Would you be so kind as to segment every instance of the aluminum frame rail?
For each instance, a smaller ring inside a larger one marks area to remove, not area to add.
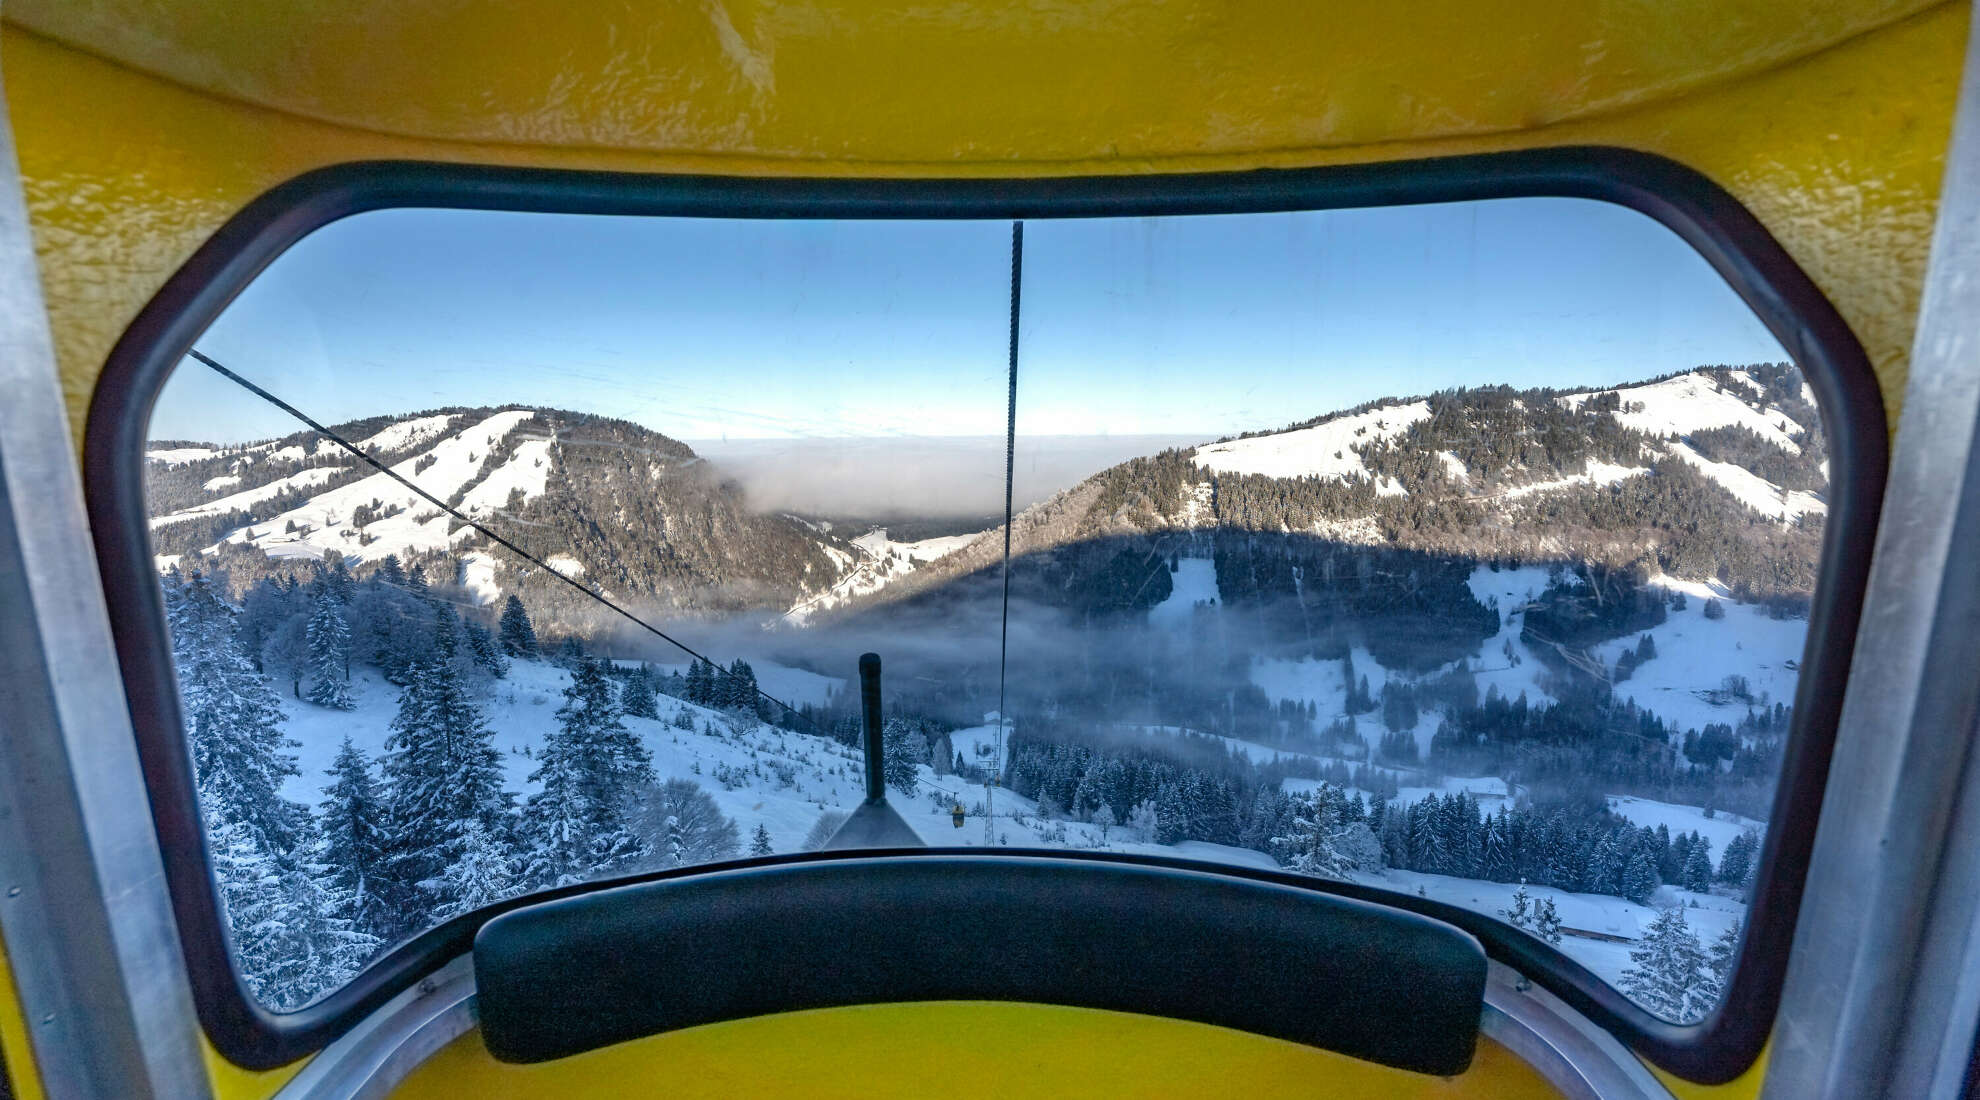
[[[0,100],[0,928],[32,1051],[9,1051],[55,1100],[197,1100],[211,1093],[95,560],[44,307],[11,131]]]
[[[1980,760],[1971,752],[1980,697],[1980,415],[1980,34],[1971,32],[1912,361],[1860,629],[1763,1094],[1769,1100],[1821,1097],[1956,1097],[1964,1094],[1980,1015]]]

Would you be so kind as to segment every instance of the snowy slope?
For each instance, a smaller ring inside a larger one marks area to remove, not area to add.
[[[1674,836],[1684,833],[1699,833],[1711,842],[1711,852],[1715,860],[1723,856],[1727,844],[1748,830],[1764,832],[1765,823],[1720,811],[1708,818],[1700,807],[1678,805],[1632,796],[1610,796],[1607,801],[1612,811],[1638,826],[1652,828],[1662,825]]]
[[[280,556],[320,558],[333,548],[356,561],[449,548],[449,527],[456,522],[395,480],[380,473],[318,495],[261,525],[251,540],[244,529],[229,535],[226,542],[250,544]],[[437,498],[446,499],[465,486],[479,473],[495,446],[520,424],[536,415],[529,410],[499,412],[448,436],[420,455],[394,464],[392,471]],[[366,525],[361,533],[348,525],[357,506],[375,503],[404,510]],[[300,533],[287,532],[292,523]]]
[[[1609,895],[1572,893],[1549,887],[1530,885],[1524,887],[1532,900],[1552,899],[1565,929],[1635,938],[1657,918],[1659,909],[1674,904],[1684,905],[1687,923],[1703,944],[1708,945],[1734,922],[1745,918],[1745,906],[1733,899],[1662,887],[1652,899],[1654,908]],[[1496,917],[1510,905],[1518,885],[1391,869],[1372,874],[1356,874],[1357,882],[1462,907]],[[1568,932],[1558,949],[1612,984],[1620,984],[1623,971],[1631,966],[1628,943],[1614,943],[1578,936]]]
[[[976,541],[983,533],[939,537],[909,542],[894,541],[888,538],[886,528],[878,527],[851,541],[855,554],[851,556],[829,545],[824,548],[840,567],[840,575],[826,590],[802,599],[784,613],[782,621],[792,626],[803,626],[816,614],[878,592],[887,586],[914,573],[919,567],[938,561]]]
[[[459,417],[455,414],[439,414],[422,417],[415,417],[398,422],[356,443],[359,449],[368,453],[392,452],[439,438]]]
[[[1673,437],[1713,428],[1736,426],[1749,430],[1789,452],[1798,454],[1800,449],[1789,436],[1794,426],[1781,415],[1769,415],[1752,407],[1735,394],[1721,389],[1712,377],[1702,372],[1692,372],[1654,383],[1565,395],[1557,400],[1572,409],[1601,393],[1617,392],[1625,407],[1615,416],[1623,426],[1660,437]],[[1750,376],[1740,375],[1740,380],[1751,383]]]
[[[232,494],[185,509],[152,518],[150,524],[153,529],[200,516],[222,514],[231,511],[244,509],[272,498],[287,490],[306,490],[324,484],[342,472],[341,468],[326,466],[310,468],[252,489]],[[237,485],[240,478],[235,477],[230,480]],[[213,479],[221,482],[229,479]]]
[[[662,779],[679,777],[697,781],[740,826],[745,838],[758,822],[766,826],[778,851],[794,850],[824,809],[851,810],[864,796],[857,754],[833,741],[764,726],[744,732],[727,715],[660,696],[661,720],[625,718],[653,754],[656,774]],[[313,804],[320,799],[327,771],[345,734],[375,760],[383,750],[400,691],[364,667],[353,674],[358,709],[339,713],[284,696],[285,731],[300,744],[295,750],[304,773],[285,782],[284,795]],[[545,736],[555,728],[568,672],[544,661],[515,661],[507,678],[494,683],[487,717],[504,760],[509,788],[525,798],[535,787],[528,781]],[[675,728],[670,722],[678,711],[687,711],[695,724],[693,731]],[[717,767],[737,780],[733,789],[718,778]],[[779,768],[788,770],[790,783],[779,777]]]
[[[550,452],[552,440],[543,439],[521,442],[509,460],[492,472],[470,491],[463,500],[461,507],[467,514],[478,517],[505,507],[512,493],[519,489],[525,502],[542,495],[546,487],[551,465]]]
[[[1216,473],[1257,474],[1277,478],[1311,476],[1340,478],[1372,476],[1352,447],[1361,444],[1398,437],[1414,423],[1430,418],[1428,403],[1418,401],[1407,404],[1381,405],[1365,412],[1336,417],[1311,427],[1213,444],[1197,448],[1192,457],[1196,466]],[[1401,494],[1401,487],[1388,483],[1378,487],[1378,492]]]
[[[212,458],[219,453],[216,449],[207,447],[181,447],[179,448],[162,448],[148,449],[145,453],[146,460],[168,465],[178,465]]]
[[[859,754],[835,741],[743,721],[663,695],[658,699],[659,719],[625,718],[652,754],[658,779],[683,778],[701,785],[746,838],[761,824],[778,852],[796,851],[823,813],[848,813],[864,797]],[[284,795],[316,804],[341,741],[347,735],[375,761],[383,755],[399,692],[365,667],[354,674],[355,711],[325,710],[283,695],[284,730],[295,742],[302,775],[286,781]],[[1274,868],[1277,862],[1261,852],[1200,842],[1154,845],[1125,827],[1039,818],[1036,803],[1002,787],[994,792],[994,841],[997,845],[1173,855],[1239,866]],[[546,734],[553,729],[569,673],[550,663],[523,659],[491,687],[486,713],[511,791],[524,799],[535,789],[529,778]],[[983,846],[985,789],[952,776],[937,776],[925,765],[918,768],[918,792],[911,797],[890,790],[889,801],[929,845]],[[1515,885],[1395,870],[1355,875],[1367,885],[1446,902],[1494,916],[1509,904]],[[1534,899],[1552,898],[1568,928],[1634,938],[1657,915],[1652,908],[1604,895],[1582,895],[1534,885],[1527,890]],[[1706,820],[1693,809],[1619,797],[1611,805],[1633,820],[1706,833],[1718,851],[1742,823],[1729,817]],[[1701,940],[1708,943],[1745,912],[1731,899],[1664,888],[1654,901],[1699,906],[1686,914]],[[1627,945],[1570,935],[1560,949],[1613,983],[1630,964]],[[1506,797],[1500,781],[1449,780],[1436,791],[1471,790],[1485,800]],[[966,759],[978,759],[973,747],[994,737],[994,727],[982,726],[950,735]],[[962,828],[955,825],[951,810],[959,803],[966,813]],[[1430,788],[1408,788],[1403,797],[1423,797]],[[684,713],[691,728],[681,730],[673,720]]]
[[[1178,560],[1177,571],[1171,575],[1172,591],[1166,599],[1149,610],[1149,623],[1172,629],[1187,629],[1193,621],[1197,604],[1218,603],[1219,593],[1214,562],[1207,558],[1189,557]]]
[[[1735,464],[1709,460],[1684,443],[1673,442],[1669,444],[1669,453],[1697,469],[1702,474],[1724,488],[1743,504],[1756,511],[1785,522],[1809,513],[1826,514],[1826,504],[1815,494],[1799,490],[1786,490]]]
[[[1670,456],[1686,462],[1753,510],[1784,523],[1827,509],[1818,493],[1784,489],[1740,466],[1706,459],[1682,440],[1691,433],[1725,427],[1745,428],[1791,455],[1801,453],[1792,436],[1801,429],[1792,419],[1772,407],[1755,408],[1702,369],[1657,382],[1567,394],[1555,398],[1562,406],[1576,410],[1598,395],[1615,393],[1622,406],[1613,416],[1622,426],[1644,432],[1661,442],[1646,447],[1638,465],[1591,461],[1584,472],[1531,482],[1468,498],[1474,502],[1509,504],[1539,494],[1614,485],[1648,472],[1651,463]],[[1212,474],[1254,474],[1277,478],[1318,477],[1340,479],[1373,478],[1378,496],[1407,495],[1402,486],[1386,478],[1377,478],[1354,448],[1401,437],[1409,427],[1432,416],[1427,401],[1391,401],[1362,412],[1336,416],[1311,426],[1197,447],[1190,457],[1195,467]],[[1450,480],[1462,489],[1474,485],[1462,459],[1448,450],[1436,454]],[[1349,527],[1320,533],[1350,541],[1371,541]],[[1757,386],[1749,375],[1735,371],[1732,379]],[[1521,473],[1516,467],[1502,472],[1517,480]]]
[[[1763,608],[1722,598],[1723,620],[1706,619],[1704,599],[1691,598],[1684,609],[1669,611],[1666,622],[1646,631],[1653,637],[1658,656],[1637,667],[1629,679],[1613,686],[1615,694],[1653,712],[1681,730],[1697,729],[1714,722],[1737,726],[1749,704],[1735,700],[1715,700],[1711,695],[1729,675],[1746,677],[1754,704],[1792,703],[1799,677],[1797,666],[1804,652],[1808,623],[1801,619],[1772,620]],[[1594,653],[1611,668],[1626,649],[1635,647],[1637,634],[1596,646]]]
[[[1529,483],[1505,490],[1496,496],[1500,499],[1515,499],[1541,493],[1587,486],[1611,486],[1628,478],[1648,473],[1647,467],[1631,467],[1615,465],[1597,460],[1589,460],[1584,472],[1552,480]]]
[[[1746,678],[1752,706],[1792,703],[1808,629],[1805,619],[1772,619],[1762,607],[1738,603],[1711,586],[1659,577],[1653,583],[1687,592],[1687,607],[1669,611],[1663,624],[1594,646],[1594,654],[1609,669],[1647,633],[1653,637],[1658,656],[1638,666],[1630,678],[1613,686],[1616,695],[1658,715],[1680,732],[1715,723],[1737,726],[1750,705],[1720,690],[1729,675]],[[1525,606],[1548,587],[1548,570],[1536,567],[1496,570],[1480,565],[1467,582],[1477,599],[1500,610],[1501,627],[1468,662],[1481,698],[1492,688],[1508,700],[1524,695],[1534,706],[1556,701],[1543,685],[1548,669],[1521,639]],[[1250,679],[1274,702],[1288,699],[1315,704],[1322,727],[1345,715],[1347,693],[1340,660],[1265,658],[1252,661]],[[1385,669],[1368,650],[1357,646],[1352,652],[1357,674],[1366,675],[1376,696],[1387,679],[1413,680],[1417,677]],[[1419,753],[1426,755],[1439,718],[1427,710],[1416,731]],[[1721,620],[1705,618],[1705,599],[1718,597],[1725,615]],[[1364,737],[1381,733],[1379,714],[1359,719]]]

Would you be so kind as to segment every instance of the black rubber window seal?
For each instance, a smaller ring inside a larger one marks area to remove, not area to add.
[[[347,986],[297,1012],[274,1014],[251,997],[230,956],[197,809],[144,510],[142,459],[153,402],[194,341],[255,276],[292,244],[333,221],[368,211],[408,207],[660,216],[887,219],[1015,219],[1283,212],[1526,197],[1581,197],[1626,206],[1655,219],[1693,247],[1736,291],[1792,357],[1817,395],[1831,451],[1830,510],[1791,733],[1749,914],[1746,945],[1721,1007],[1700,1024],[1676,1025],[1652,1015],[1563,954],[1481,914],[1379,889],[1221,867],[1215,869],[1412,909],[1469,930],[1499,960],[1528,975],[1660,1067],[1695,1082],[1720,1083],[1744,1073],[1765,1046],[1776,1014],[1860,612],[1887,466],[1887,420],[1874,373],[1859,342],[1821,291],[1752,214],[1707,177],[1666,157],[1610,147],[1578,146],[1366,165],[1227,173],[1020,179],[888,180],[768,179],[588,172],[397,161],[351,163],[313,171],[274,188],[247,205],[194,253],[138,315],[113,350],[95,389],[84,439],[84,475],[93,534],[194,997],[203,1028],[219,1053],[247,1069],[273,1069],[317,1051],[400,991],[468,949],[480,924],[505,909],[608,883],[534,895],[449,921],[393,949]],[[1130,862],[1190,868],[1190,861],[1115,857]]]

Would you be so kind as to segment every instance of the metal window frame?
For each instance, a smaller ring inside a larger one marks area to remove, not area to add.
[[[1521,970],[1651,1061],[1692,1081],[1722,1083],[1746,1069],[1765,1044],[1776,1012],[1841,700],[1823,685],[1841,683],[1849,666],[1885,474],[1887,439],[1882,399],[1863,349],[1825,296],[1751,214],[1708,178],[1665,157],[1609,147],[1561,147],[1385,164],[1233,173],[1045,179],[833,180],[663,176],[400,162],[353,163],[308,173],[261,196],[222,227],[141,312],[110,355],[91,405],[84,451],[90,514],[142,756],[200,1018],[218,1051],[243,1066],[268,1069],[315,1051],[463,949],[488,912],[455,919],[396,948],[348,986],[299,1011],[276,1015],[252,1000],[232,964],[200,827],[144,514],[142,456],[153,401],[188,348],[248,282],[294,242],[330,222],[365,211],[406,207],[661,216],[887,219],[1007,219],[1285,212],[1528,197],[1581,197],[1625,206],[1655,219],[1693,247],[1741,297],[1799,365],[1816,393],[1832,450],[1830,509],[1790,738],[1741,958],[1723,1006],[1703,1023],[1679,1026],[1653,1016],[1558,952],[1479,914],[1366,887],[1304,884],[1428,913],[1472,931],[1495,959]]]
[[[110,624],[93,558],[10,127],[0,102],[0,887],[0,923],[13,990],[27,1024],[28,1049],[8,1051],[9,1068],[52,1098],[199,1098],[210,1093],[166,879],[113,650]]]

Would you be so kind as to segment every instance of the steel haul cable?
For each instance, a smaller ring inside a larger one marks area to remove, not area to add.
[[[991,796],[1004,760],[1007,717],[1007,669],[1010,596],[1010,562],[1012,545],[1014,462],[1024,222],[1014,220],[1012,228],[1008,358],[1007,423],[1002,574],[1002,604],[1000,622],[999,683],[995,753],[986,783],[985,810],[985,845],[994,844],[994,813]]]

